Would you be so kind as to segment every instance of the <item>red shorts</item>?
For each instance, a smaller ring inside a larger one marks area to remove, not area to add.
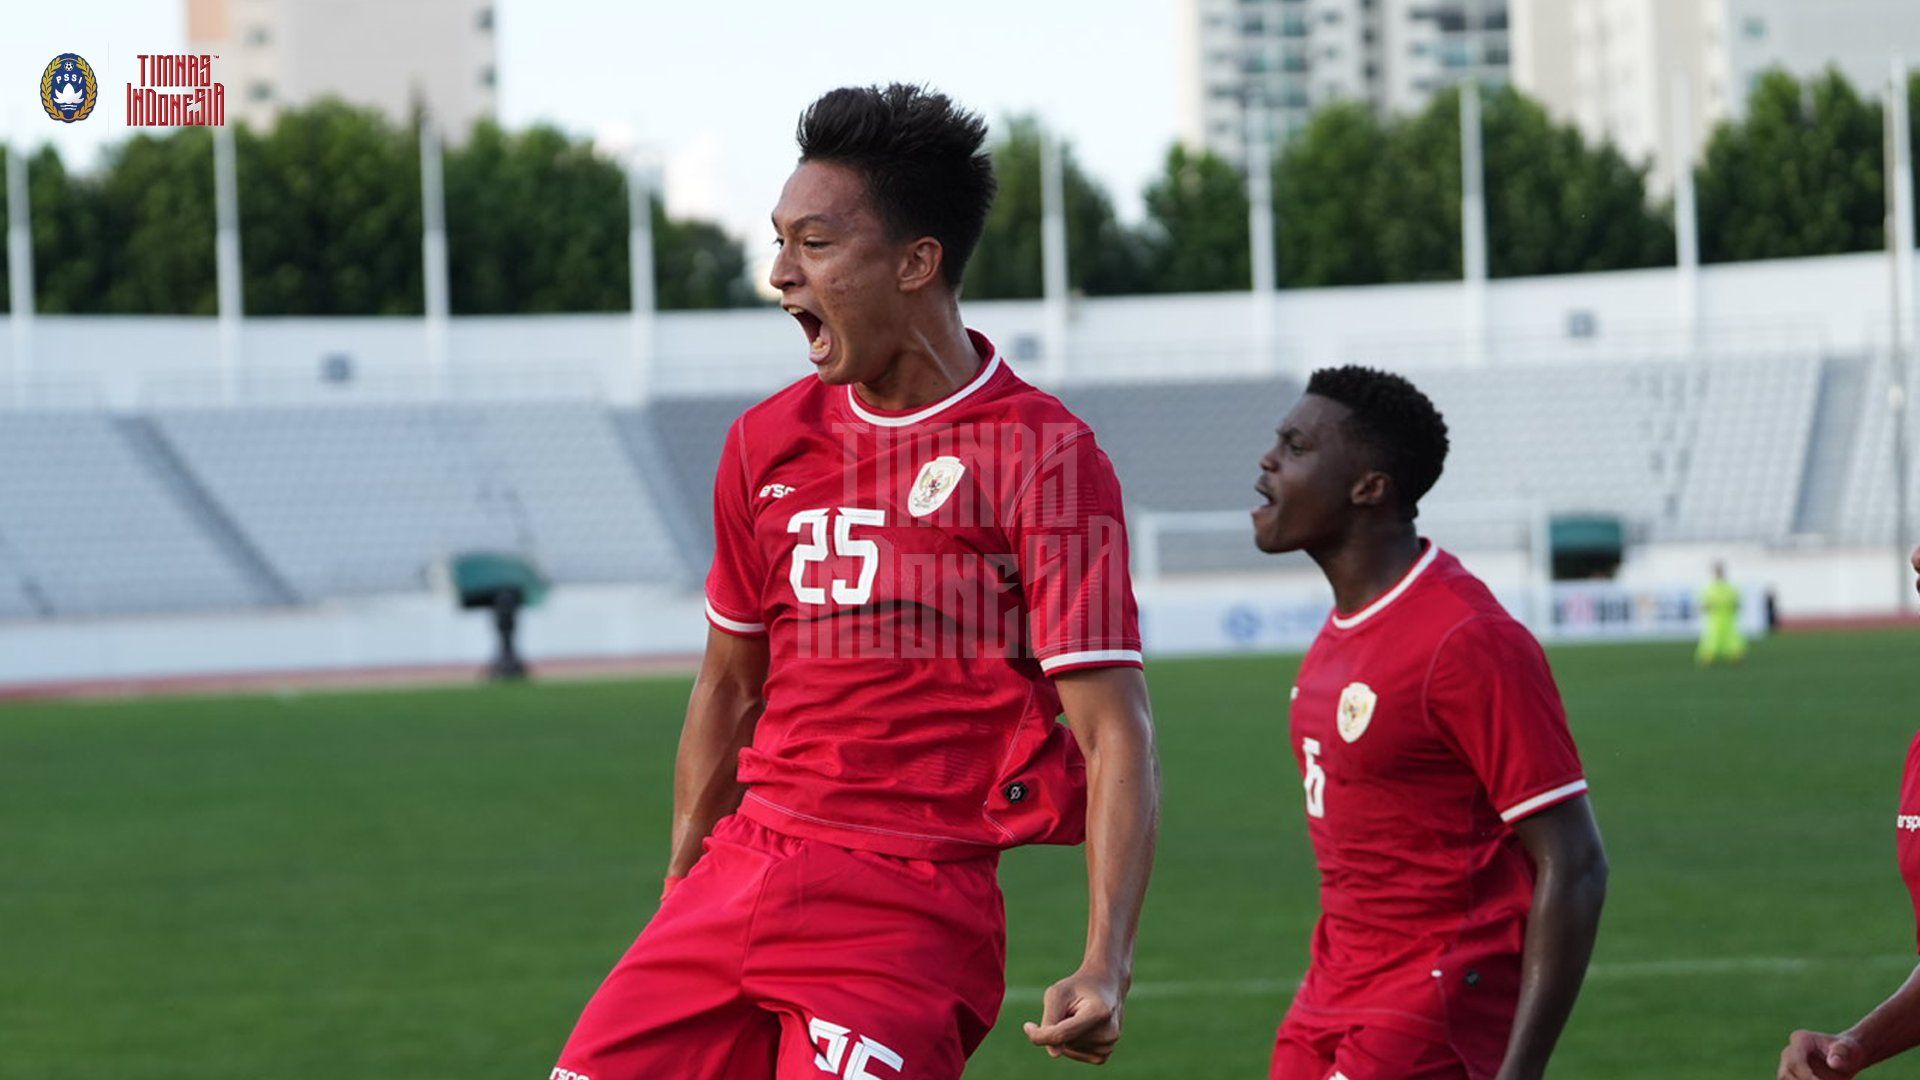
[[[1415,1035],[1359,1023],[1305,1018],[1298,1010],[1291,1010],[1279,1028],[1270,1069],[1270,1080],[1469,1080],[1469,1070],[1449,1046]]]
[[[824,1073],[850,1080],[960,1077],[966,1060],[995,1022],[1004,993],[1005,924],[995,856],[936,862],[881,855],[785,835],[733,814],[719,822],[687,879],[677,886],[586,1006],[551,1076],[556,1080],[821,1080]]]

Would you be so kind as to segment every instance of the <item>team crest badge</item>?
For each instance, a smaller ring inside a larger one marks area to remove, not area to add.
[[[915,518],[924,517],[938,510],[949,498],[965,472],[965,465],[955,456],[941,456],[923,465],[909,493],[908,511]]]
[[[1364,683],[1356,682],[1348,685],[1342,692],[1338,707],[1337,725],[1340,736],[1348,743],[1356,742],[1368,728],[1377,702],[1377,694]]]
[[[64,53],[55,57],[45,69],[40,86],[40,100],[44,110],[51,119],[65,123],[87,119],[99,100],[99,89],[93,70],[83,58],[73,53]]]

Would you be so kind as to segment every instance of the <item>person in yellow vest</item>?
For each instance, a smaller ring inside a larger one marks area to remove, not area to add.
[[[1713,579],[1700,594],[1699,603],[1702,614],[1702,631],[1695,658],[1702,667],[1719,662],[1738,664],[1745,659],[1747,644],[1737,625],[1741,599],[1738,589],[1726,579],[1725,563],[1715,562],[1713,569]]]

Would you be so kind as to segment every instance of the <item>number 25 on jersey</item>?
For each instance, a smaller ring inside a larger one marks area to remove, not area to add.
[[[877,509],[842,507],[802,510],[792,516],[786,530],[804,537],[793,549],[789,578],[797,600],[805,604],[822,605],[828,603],[828,588],[806,584],[808,567],[837,555],[859,560],[857,574],[852,581],[835,577],[830,583],[832,603],[855,606],[869,602],[879,565],[879,546],[873,539],[855,539],[852,534],[854,526],[885,526],[887,512]]]

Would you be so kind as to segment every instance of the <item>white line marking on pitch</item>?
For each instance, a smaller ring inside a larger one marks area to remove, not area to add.
[[[1742,974],[1777,975],[1801,974],[1819,968],[1867,965],[1912,968],[1915,958],[1904,955],[1884,955],[1866,958],[1840,958],[1820,960],[1783,957],[1744,957],[1683,959],[1597,963],[1589,966],[1588,979],[1599,981]],[[1208,996],[1261,996],[1293,992],[1300,986],[1299,978],[1261,978],[1236,980],[1136,982],[1129,994],[1129,1000],[1143,998],[1170,998]],[[1008,1003],[1040,1003],[1043,998],[1045,987],[1009,987],[1005,998]]]

